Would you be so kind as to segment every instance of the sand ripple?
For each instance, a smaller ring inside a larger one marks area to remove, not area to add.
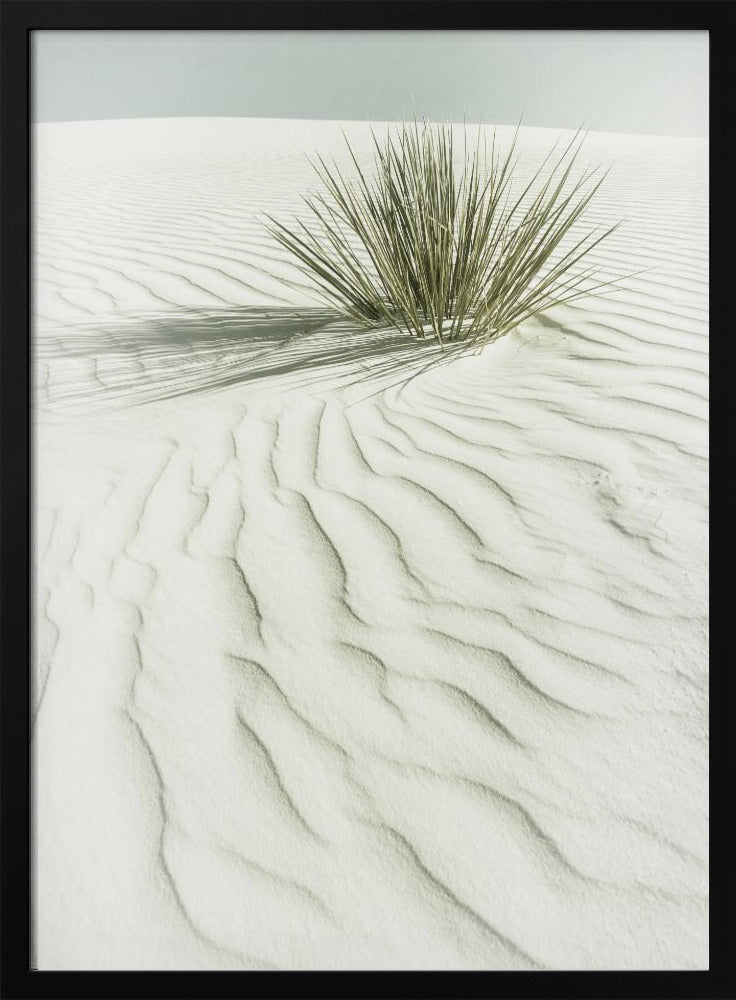
[[[630,220],[599,257],[604,270],[651,268],[610,297],[563,308],[528,324],[481,355],[448,360],[390,333],[361,333],[263,276],[270,250],[257,225],[257,211],[292,207],[305,176],[300,150],[338,141],[330,123],[168,122],[54,124],[39,129],[35,336],[37,500],[35,746],[37,765],[37,961],[40,968],[465,968],[484,969],[707,968],[707,776],[707,238],[704,146],[692,140],[591,135],[589,157],[617,162],[597,211],[602,222],[626,214]],[[546,130],[529,130],[528,152],[550,144]]]

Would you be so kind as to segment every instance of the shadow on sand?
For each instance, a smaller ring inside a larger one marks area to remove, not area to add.
[[[441,354],[433,341],[417,341],[394,329],[367,330],[350,323],[330,311],[305,308],[271,307],[121,316],[107,322],[59,327],[38,336],[34,343],[39,403],[112,408],[223,390],[259,379],[278,378],[291,389],[319,382],[332,389],[369,381],[376,383],[376,391],[390,387],[392,377],[401,383],[438,363],[451,360],[459,350]]]

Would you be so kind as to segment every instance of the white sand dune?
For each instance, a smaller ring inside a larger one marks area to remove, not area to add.
[[[289,213],[311,180],[304,153],[340,149],[338,123],[182,119],[48,124],[35,130],[36,636],[34,693],[36,961],[40,969],[700,969],[708,967],[707,626],[707,144],[697,139],[591,134],[585,147],[590,161],[615,164],[590,214],[598,221],[628,220],[596,256],[608,274],[647,269],[612,295],[562,307],[522,327],[483,353],[421,370],[433,350],[392,334],[357,331],[263,272],[288,273],[259,225],[263,211]],[[557,133],[530,128],[523,138],[524,163],[535,164]],[[351,123],[349,134],[367,152],[368,126]]]

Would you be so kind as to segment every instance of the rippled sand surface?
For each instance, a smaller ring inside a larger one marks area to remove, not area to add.
[[[596,254],[604,274],[640,272],[611,295],[565,306],[528,323],[481,354],[434,365],[435,350],[389,333],[354,330],[278,279],[289,274],[259,224],[263,211],[288,215],[311,180],[305,153],[340,149],[337,123],[178,119],[42,125],[35,130],[35,571],[36,963],[42,969],[619,969],[708,968],[707,581],[708,456],[707,145],[697,139],[591,134],[585,156],[614,166],[591,211],[594,222],[627,222]],[[522,171],[532,169],[559,133],[530,128],[522,139]],[[371,142],[366,125],[345,125],[364,152]]]

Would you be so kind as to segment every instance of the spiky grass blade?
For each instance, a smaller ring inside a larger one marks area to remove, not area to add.
[[[323,189],[302,199],[309,214],[289,225],[269,217],[267,229],[327,303],[362,326],[390,325],[422,339],[431,331],[442,349],[447,341],[463,341],[480,346],[508,332],[524,320],[554,306],[594,292],[610,282],[593,283],[595,269],[583,266],[584,258],[618,227],[579,234],[579,222],[607,174],[588,169],[576,176],[578,159],[584,137],[579,129],[560,154],[556,143],[525,184],[517,184],[519,127],[505,155],[498,148],[494,130],[490,153],[479,128],[474,150],[468,151],[467,130],[463,131],[463,163],[456,171],[452,126],[412,122],[388,133],[383,144],[372,131],[373,171],[367,172],[346,136],[345,141],[354,176],[348,179],[342,169],[318,156],[311,162]]]

